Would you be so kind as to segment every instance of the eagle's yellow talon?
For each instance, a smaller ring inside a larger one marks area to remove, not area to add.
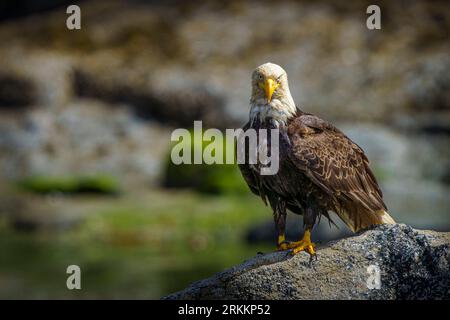
[[[310,237],[310,230],[306,230],[303,239],[297,242],[290,243],[288,247],[292,248],[293,249],[292,254],[294,255],[302,251],[306,251],[308,253],[312,256],[316,255],[315,250],[315,244],[311,242]]]
[[[299,241],[299,243],[302,242],[304,243],[298,245],[297,247],[293,248],[292,254],[294,255],[302,251],[306,251],[308,253],[312,256],[316,255],[314,247],[316,246],[311,242],[307,243],[306,243],[302,241]]]
[[[285,239],[284,235],[279,236],[278,240],[277,251],[282,251],[292,249],[292,254],[294,255],[302,251],[306,251],[308,253],[312,256],[315,256],[316,252],[315,251],[315,244],[311,242],[310,237],[310,229],[306,229],[303,237],[300,241],[294,242],[286,242]]]

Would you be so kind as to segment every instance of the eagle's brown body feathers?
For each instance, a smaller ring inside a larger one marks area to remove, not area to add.
[[[295,213],[305,215],[305,223],[312,226],[320,215],[328,216],[328,211],[333,211],[354,231],[392,220],[386,212],[386,207],[382,198],[382,192],[377,183],[376,179],[369,166],[369,162],[362,149],[339,130],[329,123],[316,116],[298,111],[294,117],[290,118],[286,125],[280,127],[280,167],[277,174],[264,176],[259,174],[257,168],[246,164],[240,165],[241,172],[252,191],[270,203],[275,212],[286,208]],[[247,123],[244,129],[275,128],[274,124],[269,120],[263,122]]]

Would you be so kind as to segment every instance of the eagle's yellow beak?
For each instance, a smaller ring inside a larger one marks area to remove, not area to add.
[[[272,79],[267,79],[265,82],[264,88],[266,96],[268,102],[271,102],[273,93],[277,88],[280,85],[277,83]]]

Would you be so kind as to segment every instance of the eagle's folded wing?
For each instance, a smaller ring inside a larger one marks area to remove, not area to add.
[[[354,215],[373,213],[381,210],[385,212],[386,208],[382,198],[382,193],[372,172],[368,166],[369,162],[362,149],[337,129],[327,122],[317,117],[305,114],[298,117],[290,123],[288,130],[292,145],[292,151],[289,156],[294,165],[305,174],[317,185],[328,194],[334,198],[344,212],[353,220],[362,218]],[[362,223],[353,221],[353,229],[360,229],[355,226]]]

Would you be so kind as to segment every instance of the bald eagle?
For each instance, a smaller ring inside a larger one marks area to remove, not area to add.
[[[249,121],[243,128],[244,132],[250,129],[279,129],[279,171],[273,175],[261,175],[258,165],[238,164],[241,172],[251,191],[262,198],[265,203],[269,203],[272,209],[278,236],[277,246],[279,250],[292,250],[293,255],[304,250],[312,256],[316,254],[310,237],[312,228],[322,215],[330,219],[329,212],[335,212],[354,233],[375,224],[396,223],[388,213],[382,197],[382,192],[373,173],[369,167],[369,161],[362,149],[332,124],[316,116],[302,111],[295,104],[289,90],[287,74],[282,67],[272,63],[266,63],[255,69],[252,75],[252,93],[250,103]],[[285,227],[287,210],[303,216],[305,230],[301,240],[294,242],[287,242],[285,238]]]

